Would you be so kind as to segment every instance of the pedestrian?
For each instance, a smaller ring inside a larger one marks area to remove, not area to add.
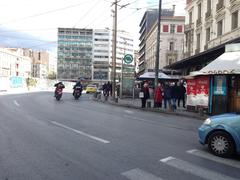
[[[175,111],[177,108],[176,104],[177,100],[179,97],[179,87],[176,82],[175,82],[173,86],[172,87],[172,106]]]
[[[182,99],[183,104],[183,108],[185,108],[185,97],[186,89],[183,84],[182,82],[179,87],[179,92],[178,103],[178,107],[180,107],[180,102]]]
[[[172,90],[169,83],[167,81],[164,86],[164,108],[167,109],[167,103],[169,107],[170,110],[172,105],[171,102],[171,97],[172,95],[171,90]]]
[[[161,83],[158,83],[158,85],[155,89],[154,96],[154,107],[158,108],[161,107],[162,107],[162,100],[163,96],[162,95],[163,91],[162,88]]]
[[[150,96],[149,91],[148,83],[146,82],[145,82],[141,89],[140,94],[143,94],[140,96],[142,103],[142,108],[145,108],[146,107],[146,103],[147,99],[149,99]]]

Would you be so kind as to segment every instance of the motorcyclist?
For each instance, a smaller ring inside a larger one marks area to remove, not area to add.
[[[57,89],[61,88],[61,89],[65,88],[64,84],[61,82],[59,82],[54,85],[55,89],[54,97],[56,97],[57,91]]]
[[[73,92],[73,97],[75,92],[76,87],[80,87],[81,90],[79,91],[82,92],[83,87],[80,80],[79,79],[73,87],[74,91]]]

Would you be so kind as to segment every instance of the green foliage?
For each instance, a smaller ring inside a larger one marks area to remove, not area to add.
[[[35,87],[37,83],[37,80],[32,78],[27,78],[26,81],[27,86],[29,87],[32,86],[30,87]]]
[[[50,79],[56,79],[56,73],[54,72],[50,73],[49,73],[47,78]]]

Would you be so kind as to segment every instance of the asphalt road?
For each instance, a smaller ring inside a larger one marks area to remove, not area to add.
[[[0,179],[3,180],[162,180],[201,180],[205,179],[212,180],[235,180],[240,179],[240,161],[238,157],[231,159],[224,159],[213,156],[209,154],[206,147],[201,146],[198,142],[197,129],[202,122],[201,120],[187,118],[137,110],[124,108],[96,102],[89,99],[90,95],[83,95],[78,101],[74,100],[71,94],[65,93],[61,101],[56,101],[53,97],[53,93],[42,92],[25,94],[0,96]]]

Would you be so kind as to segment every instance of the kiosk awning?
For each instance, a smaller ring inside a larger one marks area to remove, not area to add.
[[[199,71],[199,75],[202,74],[202,75],[215,74],[240,74],[240,51],[238,52],[226,52],[217,58]]]

